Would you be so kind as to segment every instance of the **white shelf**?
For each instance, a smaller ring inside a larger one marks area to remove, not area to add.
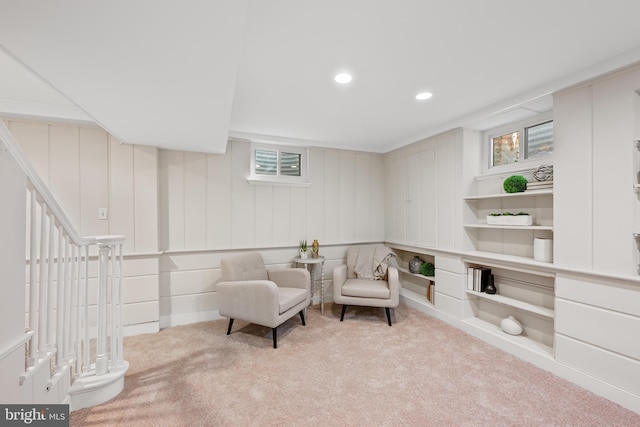
[[[435,281],[435,277],[433,276],[425,276],[421,274],[412,273],[407,269],[402,267],[398,267],[398,270],[403,273],[428,281]]]
[[[465,322],[464,323],[496,337],[515,344],[528,350],[542,355],[546,357],[553,358],[554,354],[553,348],[522,335],[518,335],[516,336],[507,334],[498,326],[478,318],[469,318],[462,321]]]
[[[512,198],[532,196],[536,196],[553,195],[553,189],[541,189],[539,190],[528,190],[524,192],[512,193],[505,193],[485,195],[468,196],[464,198],[465,201],[486,200],[490,199],[505,198]]]
[[[504,225],[492,225],[479,223],[477,224],[465,224],[464,227],[466,228],[489,229],[497,229],[520,230],[546,231],[553,231],[553,226],[526,226]]]
[[[501,304],[507,305],[513,307],[548,318],[554,319],[555,313],[553,309],[551,309],[526,302],[497,294],[490,294],[478,292],[470,290],[466,290],[466,293],[472,295]]]

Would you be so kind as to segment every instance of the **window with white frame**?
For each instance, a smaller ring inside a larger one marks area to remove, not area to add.
[[[250,174],[249,181],[255,183],[287,184],[292,185],[308,185],[307,147],[302,147],[288,146],[253,142],[251,146],[251,151]]]
[[[489,168],[504,167],[518,163],[529,162],[550,157],[553,152],[553,121],[549,113],[532,119],[499,127],[485,132],[489,142]]]

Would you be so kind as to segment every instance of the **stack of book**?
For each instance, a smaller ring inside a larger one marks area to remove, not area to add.
[[[467,289],[477,292],[485,292],[486,287],[491,283],[491,269],[487,267],[476,267],[471,266],[468,267],[467,284]]]
[[[536,180],[527,183],[527,190],[534,190],[549,189],[553,188],[553,180],[541,181],[534,181]]]

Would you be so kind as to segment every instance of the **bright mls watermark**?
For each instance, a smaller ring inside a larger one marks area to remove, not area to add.
[[[27,425],[31,426],[62,427],[69,427],[69,405],[61,404],[40,405],[28,404],[24,405],[16,404],[0,404],[0,426],[22,426]]]

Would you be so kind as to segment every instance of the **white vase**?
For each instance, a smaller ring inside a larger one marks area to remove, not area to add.
[[[307,259],[307,252],[301,250],[300,253],[300,258],[303,259]]]
[[[516,320],[513,316],[509,316],[500,322],[501,329],[506,333],[512,335],[517,335],[522,334],[523,328],[520,322]]]
[[[551,263],[553,260],[553,239],[538,238],[534,238],[534,259],[538,261]]]

